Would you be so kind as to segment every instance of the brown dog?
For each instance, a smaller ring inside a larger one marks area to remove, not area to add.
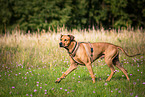
[[[59,46],[60,44],[60,47],[64,47],[68,52],[70,56],[70,60],[71,64],[68,70],[65,72],[63,74],[60,78],[55,81],[57,83],[58,83],[63,79],[71,72],[77,68],[78,64],[86,65],[86,66],[88,69],[90,74],[94,84],[95,82],[95,76],[94,76],[91,64],[92,62],[101,57],[104,57],[106,63],[111,70],[111,74],[110,75],[107,79],[106,81],[110,81],[110,80],[115,72],[115,70],[113,64],[123,72],[127,78],[128,81],[129,79],[129,78],[127,74],[127,70],[120,64],[118,56],[119,56],[119,54],[118,49],[122,50],[128,57],[133,57],[140,54],[132,55],[134,56],[129,56],[121,47],[108,43],[93,43],[77,42],[74,40],[74,36],[70,35],[61,35]]]

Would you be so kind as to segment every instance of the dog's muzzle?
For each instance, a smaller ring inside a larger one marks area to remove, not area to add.
[[[59,44],[60,47],[63,47],[63,43],[61,41]]]

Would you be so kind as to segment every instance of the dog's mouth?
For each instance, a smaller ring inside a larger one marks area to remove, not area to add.
[[[65,48],[69,46],[65,46],[61,41],[59,44],[60,47],[64,47]]]

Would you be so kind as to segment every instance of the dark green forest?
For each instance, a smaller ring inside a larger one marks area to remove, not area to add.
[[[116,29],[132,27],[136,28],[141,27],[145,28],[145,0],[0,0],[0,28],[3,33],[7,30],[12,30],[16,28],[16,27],[24,31],[28,31],[28,30],[32,31],[41,30],[43,29],[47,31],[51,29],[52,30],[56,29],[56,28],[64,26],[68,29],[90,29],[94,27],[96,29],[102,28],[107,29]]]

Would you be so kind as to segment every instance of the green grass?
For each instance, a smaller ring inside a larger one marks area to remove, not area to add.
[[[105,82],[105,81],[110,73],[109,67],[105,64],[104,60],[97,60],[92,64],[94,73],[96,77],[96,82],[97,83],[93,84],[89,73],[85,66],[79,66],[76,70],[71,73],[64,79],[58,84],[54,83],[56,79],[60,77],[69,67],[70,63],[69,61],[69,57],[66,50],[58,47],[60,33],[56,34],[57,33],[50,33],[32,34],[24,35],[23,33],[14,31],[11,35],[8,34],[4,36],[0,37],[0,97],[24,97],[28,96],[39,97],[95,97],[116,97],[114,96],[121,97],[144,97],[145,95],[145,51],[145,37],[144,39],[145,33],[140,30],[132,31],[121,30],[121,32],[117,34],[114,30],[109,31],[99,30],[90,30],[89,32],[81,33],[84,31],[77,32],[79,31],[75,30],[70,33],[75,36],[77,41],[83,41],[98,42],[103,41],[112,43],[118,45],[122,47],[130,54],[140,53],[143,55],[131,58],[126,57],[123,53],[120,52],[120,61],[128,71],[128,76],[129,74],[130,81],[128,81],[123,73],[115,67],[117,71],[113,77],[110,82]],[[68,31],[64,31],[65,34],[69,33]]]
[[[107,77],[110,73],[109,69],[107,65],[95,66],[93,68],[96,78],[96,82],[97,83],[93,84],[90,76],[86,67],[80,67],[69,75],[68,75],[66,79],[62,80],[62,82],[58,84],[54,83],[54,82],[57,78],[61,76],[62,72],[64,72],[68,67],[64,68],[60,67],[56,67],[51,70],[49,69],[41,68],[35,69],[31,68],[27,69],[21,68],[13,70],[2,71],[1,74],[0,86],[1,86],[0,92],[2,97],[17,96],[17,97],[31,95],[41,97],[47,96],[52,97],[68,96],[73,97],[79,96],[80,97],[93,97],[91,96],[97,97],[95,96],[102,97],[106,96],[108,97],[113,96],[118,96],[122,97],[123,96],[127,97],[131,96],[136,97],[134,96],[143,97],[145,94],[145,87],[143,83],[145,83],[145,78],[144,74],[145,68],[142,57],[140,58],[138,62],[134,62],[134,64],[132,67],[130,64],[126,64],[124,67],[128,70],[130,79],[132,81],[128,82],[126,78],[121,71],[117,71],[110,82],[105,82],[105,81]],[[36,92],[34,91],[37,90]]]

